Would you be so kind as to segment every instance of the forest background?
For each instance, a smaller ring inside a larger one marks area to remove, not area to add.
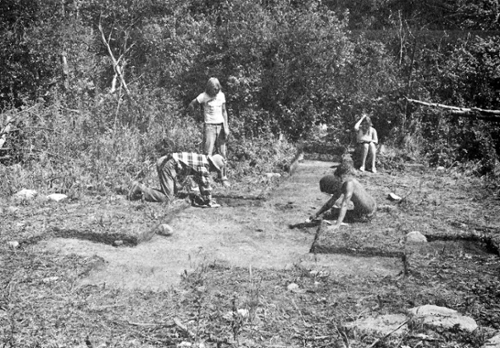
[[[408,157],[423,159],[432,165],[460,168],[474,174],[496,179],[499,175],[500,127],[495,118],[486,119],[480,114],[458,116],[443,108],[428,108],[409,102],[407,98],[467,108],[500,109],[500,6],[497,0],[429,0],[411,1],[389,0],[46,0],[1,0],[0,5],[0,128],[10,120],[15,127],[9,134],[3,155],[3,164],[22,163],[14,166],[0,166],[0,195],[9,195],[24,187],[77,195],[90,189],[123,192],[132,179],[140,179],[153,169],[156,158],[168,152],[200,150],[202,121],[194,114],[185,113],[187,104],[202,91],[209,77],[218,77],[226,95],[232,133],[229,148],[230,175],[235,179],[246,174],[284,169],[287,157],[302,141],[314,138],[318,124],[328,124],[332,145],[347,146],[352,140],[352,128],[363,109],[370,112],[381,141]]]

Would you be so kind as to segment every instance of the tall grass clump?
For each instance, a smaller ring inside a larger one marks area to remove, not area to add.
[[[50,105],[35,104],[24,111],[14,114],[24,132],[23,157],[19,163],[9,166],[0,165],[0,174],[3,179],[0,184],[0,194],[7,197],[24,188],[37,190],[40,194],[63,193],[75,198],[85,195],[123,194],[134,179],[156,186],[156,170],[155,165],[157,158],[172,152],[203,152],[202,139],[202,124],[170,104],[161,104],[144,98],[133,105],[123,105],[119,110],[115,104],[104,102],[84,110],[69,109],[57,103]],[[291,160],[295,154],[295,147],[285,140],[281,140],[264,127],[259,130],[259,135],[247,134],[244,126],[239,127],[236,121],[229,142],[228,158],[230,174],[234,180],[250,175],[287,170]]]
[[[180,117],[178,113],[172,112],[167,116],[151,114],[149,122],[130,124],[115,121],[106,111],[98,108],[87,110],[70,110],[55,104],[50,106],[35,105],[24,113],[19,113],[15,116],[22,120],[25,139],[22,150],[23,158],[21,162],[11,166],[0,166],[0,174],[3,178],[0,185],[0,195],[7,196],[23,188],[32,189],[46,193],[63,193],[75,196],[90,192],[97,193],[123,192],[131,180],[146,177],[153,167],[157,157],[175,151],[196,151],[200,130],[191,118]]]

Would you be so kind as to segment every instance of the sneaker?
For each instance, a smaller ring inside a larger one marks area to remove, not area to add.
[[[372,173],[377,173],[377,170],[374,166],[372,169]]]
[[[137,200],[141,198],[142,198],[142,194],[141,185],[139,182],[135,181],[134,180],[131,185],[127,195],[127,199],[130,200]]]
[[[359,169],[360,172],[364,172],[365,171],[365,167],[363,166],[362,165]]]

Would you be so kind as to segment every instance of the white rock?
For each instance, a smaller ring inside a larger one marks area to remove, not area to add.
[[[387,198],[392,201],[401,201],[402,199],[401,197],[393,193],[389,193]]]
[[[162,224],[158,226],[156,230],[156,233],[162,236],[170,236],[173,234],[173,230],[171,226],[167,224]]]
[[[68,198],[68,196],[64,194],[60,194],[56,193],[55,194],[51,194],[47,196],[47,199],[53,201],[58,202],[64,200]]]
[[[296,283],[292,283],[288,285],[287,288],[290,291],[296,291],[300,288],[299,287]]]
[[[178,344],[177,345],[178,348],[192,347],[192,343],[184,341]]]
[[[434,305],[423,305],[425,306],[416,307],[409,310],[410,313],[418,319],[422,320],[424,325],[433,327],[449,329],[457,325],[458,325],[460,329],[471,332],[475,330],[478,326],[475,320],[469,317],[462,315],[456,311],[445,307],[441,307]]]
[[[427,239],[423,234],[418,231],[412,231],[407,234],[406,233],[405,239],[407,243],[427,243]]]
[[[390,333],[397,336],[403,334],[407,329],[407,325],[404,323],[408,320],[407,316],[400,314],[389,314],[385,315],[381,315],[377,317],[371,317],[359,319],[353,322],[343,325],[348,328],[356,328],[361,331],[368,332],[381,336],[384,336]]]
[[[243,318],[247,318],[249,315],[249,311],[246,309],[238,309],[237,311],[239,315]]]
[[[7,246],[8,244],[9,248],[14,249],[18,248],[20,245],[18,241],[9,241],[8,243],[7,241]]]
[[[278,177],[277,178],[281,177],[281,174],[280,173],[267,173],[264,175],[268,178]]]
[[[500,348],[500,330],[495,336],[491,338],[487,341],[485,343],[482,347],[483,348]]]
[[[15,194],[14,193],[14,197],[20,199],[32,199],[37,195],[37,191],[33,190],[23,189]]]
[[[10,213],[14,213],[18,211],[20,209],[17,207],[13,206],[9,206],[7,209],[8,212]]]

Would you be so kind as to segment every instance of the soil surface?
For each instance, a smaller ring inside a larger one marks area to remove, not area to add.
[[[5,289],[0,295],[0,343],[2,334],[12,346],[131,347],[213,347],[217,346],[274,347],[440,347],[480,347],[500,330],[500,211],[497,186],[441,168],[435,169],[416,164],[395,163],[383,158],[378,173],[357,173],[357,178],[378,203],[377,213],[371,221],[345,221],[350,224],[333,233],[326,222],[335,220],[334,212],[326,214],[322,222],[304,223],[306,219],[330,198],[320,192],[318,182],[322,176],[333,172],[336,164],[326,153],[310,154],[292,166],[291,174],[254,176],[236,180],[229,189],[215,183],[214,194],[222,207],[213,209],[196,208],[182,198],[170,206],[139,201],[127,201],[124,195],[111,196],[92,191],[62,202],[49,202],[42,194],[31,200],[0,199],[0,288]],[[351,326],[359,319],[382,318],[405,315],[408,309],[428,304],[451,308],[475,320],[481,328],[472,332],[430,330],[415,320],[405,334],[385,336]],[[415,230],[426,236],[428,243],[407,243],[406,235]],[[158,235],[160,224],[168,224],[173,229],[170,236]]]
[[[267,269],[288,269],[299,265],[309,268],[320,268],[331,274],[356,274],[360,276],[387,275],[402,272],[401,259],[386,257],[358,257],[342,254],[314,254],[310,252],[318,228],[317,224],[303,224],[304,220],[323,205],[329,197],[320,192],[318,182],[323,175],[331,173],[336,163],[321,161],[307,160],[301,162],[290,177],[285,179],[266,197],[261,197],[225,194],[217,200],[223,205],[219,208],[207,209],[187,206],[182,202],[177,202],[178,209],[163,219],[158,219],[157,223],[168,220],[174,232],[170,237],[154,235],[148,240],[140,242],[136,245],[115,247],[109,244],[71,237],[79,234],[47,239],[37,244],[40,249],[87,257],[95,255],[103,259],[102,266],[97,268],[82,282],[92,284],[105,284],[110,287],[155,289],[162,290],[175,285],[182,279],[181,275],[207,264],[222,263],[228,266]],[[117,197],[104,220],[120,219],[112,212],[118,204],[126,206],[133,211],[140,211],[143,205],[154,205],[154,203],[132,202]],[[145,233],[154,229],[155,223],[129,227],[143,229]],[[103,230],[104,235],[110,232]],[[384,174],[370,174],[376,176]],[[256,184],[255,191],[259,189]]]

